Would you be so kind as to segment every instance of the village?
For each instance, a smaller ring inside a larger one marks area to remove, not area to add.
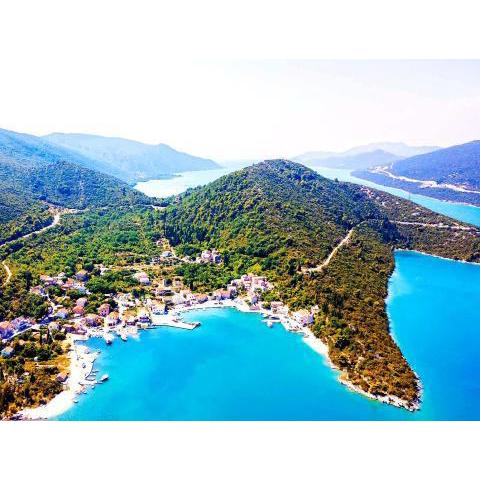
[[[282,324],[287,330],[300,333],[307,337],[313,335],[308,327],[314,320],[315,309],[293,312],[281,301],[262,302],[262,294],[273,289],[274,285],[264,276],[249,273],[231,281],[223,288],[207,293],[196,293],[187,288],[179,276],[151,279],[149,274],[141,269],[130,273],[131,279],[144,293],[140,296],[131,291],[104,294],[101,301],[88,288],[92,273],[82,269],[70,278],[61,272],[54,276],[40,275],[40,284],[31,287],[30,293],[44,298],[49,305],[47,314],[39,319],[19,317],[11,321],[0,322],[1,356],[8,359],[16,354],[11,342],[15,337],[29,330],[47,329],[50,334],[63,333],[70,346],[70,369],[59,373],[56,380],[74,392],[85,392],[86,385],[98,383],[92,376],[93,366],[96,354],[88,351],[85,346],[75,343],[93,337],[102,338],[108,346],[118,339],[125,341],[130,337],[138,337],[140,330],[163,327],[192,330],[200,326],[200,322],[186,322],[181,319],[181,313],[189,310],[224,307],[233,307],[243,311],[260,313],[266,326],[271,327],[276,323]],[[167,249],[158,257],[152,258],[150,265],[171,264],[173,260],[201,263],[221,263],[221,254],[214,249],[204,251],[194,259],[177,259],[173,250]],[[105,276],[112,268],[96,264],[95,271],[99,277]]]

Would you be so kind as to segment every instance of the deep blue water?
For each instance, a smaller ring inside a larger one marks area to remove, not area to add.
[[[185,319],[202,321],[202,326],[193,332],[164,328],[142,332],[139,340],[115,341],[113,346],[107,347],[98,339],[89,340],[89,346],[103,350],[96,364],[101,374],[108,373],[111,380],[81,397],[80,402],[59,418],[63,420],[465,420],[480,419],[480,377],[477,372],[480,362],[480,309],[480,266],[445,260],[412,252],[396,252],[396,270],[390,281],[388,308],[393,334],[408,360],[420,377],[424,388],[422,410],[413,413],[374,401],[352,392],[337,381],[337,373],[326,364],[325,359],[305,344],[300,336],[287,332],[279,324],[269,329],[262,323],[260,315],[225,308],[190,312],[184,315]]]

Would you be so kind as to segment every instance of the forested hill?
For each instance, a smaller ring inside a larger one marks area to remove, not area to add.
[[[179,253],[193,254],[207,247],[220,249],[225,262],[220,270],[209,271],[207,267],[195,266],[184,271],[192,287],[207,288],[219,278],[228,278],[251,271],[265,273],[276,285],[274,296],[286,302],[294,309],[319,305],[315,320],[314,331],[328,345],[330,359],[340,369],[345,380],[371,395],[397,397],[411,407],[418,401],[419,390],[416,377],[389,334],[389,325],[385,310],[388,279],[394,267],[393,250],[397,246],[472,261],[480,260],[480,235],[478,230],[434,213],[405,200],[361,186],[328,180],[303,166],[289,161],[277,160],[263,162],[223,177],[212,183],[181,196],[165,210],[165,232]],[[349,239],[324,269],[311,268],[321,264],[350,231]]]
[[[115,205],[137,204],[149,202],[148,198],[122,181],[80,165],[81,159],[68,152],[45,143],[36,137],[0,130],[0,242],[27,232],[37,224],[42,225],[48,222],[50,216],[47,211],[47,204],[77,209]]]
[[[43,138],[53,145],[64,147],[83,156],[107,166],[107,172],[121,179],[132,183],[157,178],[179,172],[215,169],[220,168],[218,164],[209,159],[199,157],[178,151],[165,144],[151,145],[127,139],[84,134],[53,133]]]

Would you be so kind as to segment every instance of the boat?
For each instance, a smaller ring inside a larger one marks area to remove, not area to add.
[[[111,345],[114,339],[114,336],[110,333],[105,333],[103,336],[104,339],[107,345]]]
[[[127,341],[127,337],[126,333],[122,332],[120,336],[120,337],[123,341]]]
[[[109,375],[108,374],[104,374],[100,379],[101,384],[102,383],[108,380],[109,379]]]

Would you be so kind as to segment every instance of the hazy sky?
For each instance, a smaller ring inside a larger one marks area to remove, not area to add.
[[[43,55],[21,62],[0,77],[0,127],[37,134],[46,134],[54,131],[91,133],[129,138],[150,143],[167,143],[177,149],[219,160],[268,158],[295,155],[311,150],[342,150],[361,144],[380,141],[403,141],[407,143],[445,146],[480,138],[480,61],[294,61],[170,62],[154,57],[127,57],[101,55],[86,62],[61,50],[60,55]]]

